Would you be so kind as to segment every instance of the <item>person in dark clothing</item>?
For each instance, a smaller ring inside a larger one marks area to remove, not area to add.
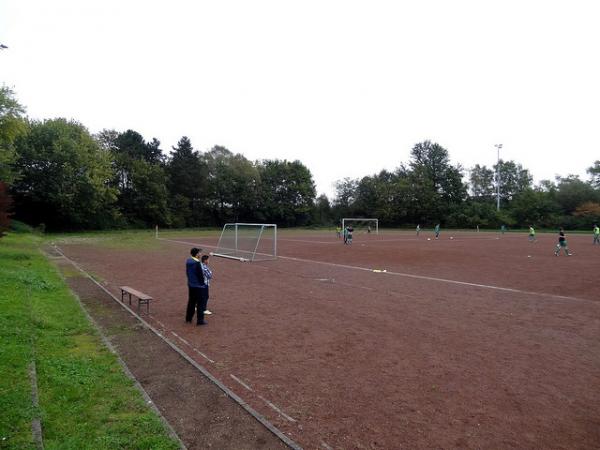
[[[186,322],[191,323],[195,312],[197,315],[197,325],[205,325],[204,316],[204,312],[206,308],[207,297],[206,284],[200,261],[197,257],[202,249],[192,248],[190,252],[191,257],[186,260],[186,272],[188,284],[188,301],[186,313]]]
[[[563,227],[559,229],[559,234],[558,243],[556,247],[555,254],[556,256],[560,256],[559,255],[561,248],[564,249],[565,253],[568,257],[572,255],[569,250]]]

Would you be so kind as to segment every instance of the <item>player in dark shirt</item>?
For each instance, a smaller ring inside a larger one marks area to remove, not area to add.
[[[572,255],[569,251],[566,238],[565,235],[564,229],[561,227],[559,230],[559,235],[558,242],[556,247],[555,254],[557,256],[559,256],[560,250],[562,248],[564,249],[565,253],[568,257]]]

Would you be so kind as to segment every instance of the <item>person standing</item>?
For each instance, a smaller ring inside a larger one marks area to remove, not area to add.
[[[416,229],[416,236],[419,237],[420,231],[420,224],[417,224]]]
[[[535,230],[533,226],[534,225],[530,225],[529,230],[529,235],[528,240],[531,242],[535,242],[536,240],[535,234],[536,234]]]
[[[502,227],[501,228],[500,230],[502,235],[504,235],[506,230],[506,228],[504,224],[500,226]]]
[[[340,226],[338,225],[336,228],[336,236],[338,239],[341,238],[341,231],[342,231]]]
[[[208,265],[209,255],[203,255],[201,258],[201,266],[203,273],[205,281],[206,287],[206,302],[205,307],[204,314],[208,315],[212,315],[211,311],[207,309],[207,303],[209,299],[209,292],[210,282],[212,278],[212,272]]]
[[[348,244],[352,244],[353,235],[353,231],[354,231],[352,226],[350,224],[347,229],[347,242]]]
[[[441,224],[437,223],[434,228],[435,238],[436,240],[439,239],[440,229],[440,225]]]
[[[595,224],[593,230],[593,234],[594,238],[593,241],[593,245],[597,245],[596,244],[600,245],[600,227],[598,227],[598,224]]]
[[[347,245],[348,241],[348,226],[345,226],[343,229],[343,241],[344,245]]]
[[[188,286],[188,302],[186,312],[186,322],[191,323],[195,312],[197,316],[197,325],[205,325],[204,317],[204,313],[206,302],[206,286],[200,260],[198,258],[201,249],[197,248],[192,248],[190,252],[190,256],[186,261],[186,271]]]
[[[565,236],[564,229],[561,227],[559,230],[559,234],[558,243],[556,247],[555,255],[559,257],[560,249],[563,248],[565,252],[565,253],[568,257],[569,256],[573,255],[569,251],[566,238]]]

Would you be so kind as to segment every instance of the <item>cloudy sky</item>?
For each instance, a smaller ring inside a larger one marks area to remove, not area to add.
[[[492,166],[497,156],[494,144],[503,143],[501,158],[515,160],[531,171],[536,181],[574,173],[587,180],[586,170],[600,155],[600,3],[596,1],[460,0],[382,1],[324,0],[154,1],[0,0],[0,42],[10,47],[0,53],[0,82],[12,88],[32,119],[63,117],[78,119],[94,133],[106,128],[138,130],[147,140],[157,137],[167,153],[183,134],[190,137],[195,148],[204,152],[217,143],[251,159],[299,159],[312,171],[319,193],[333,194],[335,180],[365,176],[408,162],[411,146],[429,138],[448,149],[452,161],[470,169],[476,163]]]

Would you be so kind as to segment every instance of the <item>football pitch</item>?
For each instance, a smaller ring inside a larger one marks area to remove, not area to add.
[[[568,235],[571,256],[555,256],[556,234],[538,234],[537,242],[528,242],[526,234],[443,231],[438,241],[431,234],[382,229],[379,234],[355,233],[352,245],[345,245],[332,232],[279,230],[277,261],[245,262],[213,257],[209,260],[214,276],[210,289],[208,327],[196,327],[184,322],[187,293],[184,263],[192,246],[201,247],[206,254],[216,248],[219,234],[162,232],[152,246],[110,246],[110,239],[69,239],[56,242],[60,251],[101,282],[113,295],[120,297],[119,285],[129,285],[156,298],[144,319],[294,441],[306,448],[384,448],[594,448],[600,444],[600,297],[598,289],[600,246],[592,246],[592,235]]]

